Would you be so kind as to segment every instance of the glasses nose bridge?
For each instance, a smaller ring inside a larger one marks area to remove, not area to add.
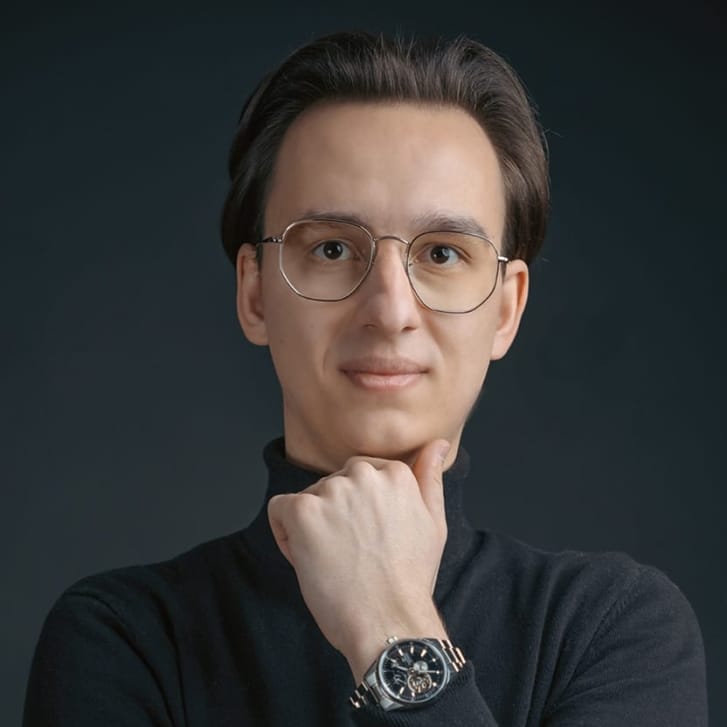
[[[402,258],[402,262],[406,268],[406,258],[411,242],[399,236],[390,234],[378,236],[369,235],[373,246],[373,253],[371,262],[372,266],[378,254],[379,242],[387,239],[396,241],[404,246],[404,255]]]
[[[369,236],[373,248],[369,266],[361,282],[362,283],[368,278],[375,269],[379,248],[378,242],[385,240],[392,240],[403,245],[403,253],[400,258],[403,271],[407,279],[408,285],[413,289],[412,282],[409,273],[407,262],[407,257],[411,243],[406,239],[396,235],[391,234],[376,236],[369,232]]]
[[[395,240],[408,247],[410,243],[409,241],[399,236],[388,234],[390,235],[386,235],[376,236],[371,235],[372,242],[376,245],[382,240],[389,239]]]

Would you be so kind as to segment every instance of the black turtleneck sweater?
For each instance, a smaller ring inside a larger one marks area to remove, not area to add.
[[[246,529],[204,544],[169,561],[111,571],[82,580],[62,594],[46,619],[33,661],[26,696],[24,727],[168,727],[239,727],[247,725],[470,726],[505,727],[625,727],[706,726],[707,720],[703,647],[694,614],[681,592],[660,572],[620,554],[547,553],[494,533],[473,530],[464,515],[462,491],[467,459],[463,452],[444,478],[448,535],[434,596],[452,641],[462,649],[468,662],[436,701],[423,707],[385,712],[371,705],[355,711],[347,700],[355,686],[346,659],[325,640],[302,600],[293,569],[278,550],[267,521],[266,505]],[[267,445],[264,455],[270,472],[266,501],[276,493],[300,491],[320,477],[286,462],[282,439]]]

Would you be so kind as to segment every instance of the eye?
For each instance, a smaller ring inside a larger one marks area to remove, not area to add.
[[[321,259],[334,262],[336,261],[347,260],[353,257],[351,249],[347,243],[341,240],[335,239],[325,240],[315,245],[312,251],[313,255]]]
[[[428,246],[418,257],[421,262],[432,263],[438,266],[446,266],[455,264],[463,259],[460,254],[453,246],[438,244]]]

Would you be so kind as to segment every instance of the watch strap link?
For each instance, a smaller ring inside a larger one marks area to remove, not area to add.
[[[362,707],[368,703],[367,698],[375,704],[378,700],[374,698],[371,700],[371,690],[364,679],[356,688],[353,694],[348,698],[353,707],[357,709]]]
[[[451,665],[455,672],[459,672],[465,664],[465,658],[460,648],[455,646],[448,639],[435,639],[438,643],[449,660]]]

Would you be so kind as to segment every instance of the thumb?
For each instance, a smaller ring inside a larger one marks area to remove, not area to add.
[[[437,439],[422,447],[412,467],[413,473],[418,481],[422,498],[432,516],[442,524],[446,524],[442,476],[442,472],[445,459],[450,449],[450,443],[443,439]]]

